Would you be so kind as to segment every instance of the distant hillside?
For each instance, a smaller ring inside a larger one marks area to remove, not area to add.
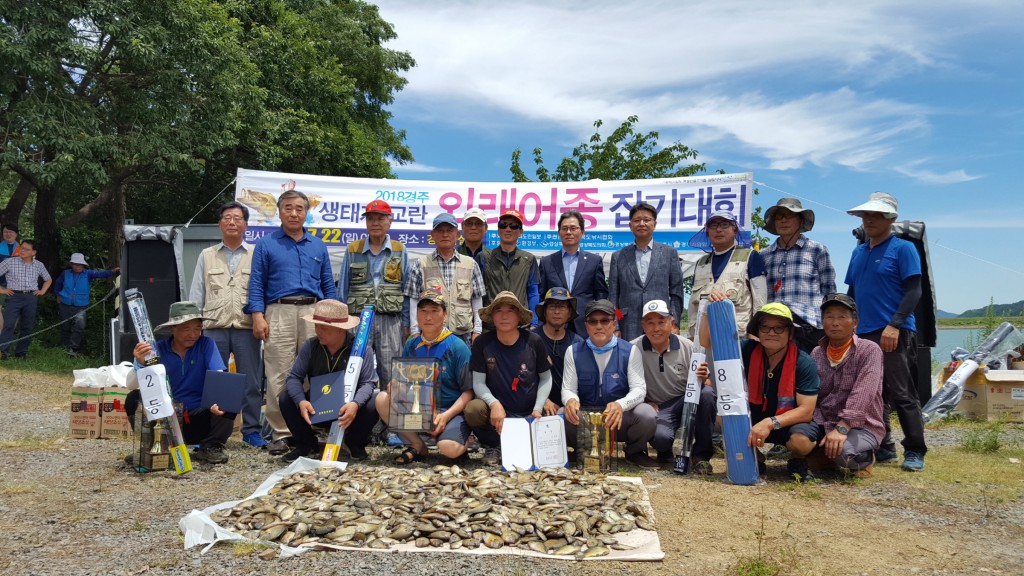
[[[938,309],[936,313],[936,318],[954,318],[960,315],[955,313],[945,311],[940,309]]]
[[[994,316],[1003,318],[1024,315],[1024,300],[1011,304],[993,304],[992,308]],[[960,317],[982,317],[986,315],[987,311],[987,307],[984,307],[976,309],[968,310],[958,316]]]

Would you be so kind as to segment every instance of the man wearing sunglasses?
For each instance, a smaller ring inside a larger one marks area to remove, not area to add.
[[[645,403],[646,385],[641,350],[629,342],[615,336],[616,319],[614,307],[610,301],[601,299],[588,303],[585,314],[588,337],[584,342],[574,344],[565,353],[562,394],[566,420],[566,431],[570,446],[575,447],[580,410],[603,412],[605,426],[625,442],[625,457],[628,462],[643,468],[658,468],[659,463],[647,454],[647,446],[656,431],[656,412],[652,406]]]
[[[529,310],[533,311],[540,300],[539,285],[539,269],[535,256],[517,247],[518,240],[523,234],[523,215],[516,209],[507,209],[502,212],[498,222],[499,246],[489,252],[486,257],[486,264],[484,268],[484,278],[487,294],[492,301],[501,292],[508,291],[515,295],[520,303],[526,303]],[[531,325],[537,325],[537,319],[534,315]]]

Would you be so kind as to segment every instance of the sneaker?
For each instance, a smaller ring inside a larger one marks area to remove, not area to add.
[[[279,439],[271,442],[267,444],[266,448],[269,454],[274,455],[281,455],[289,451],[290,447],[286,439]]]
[[[251,432],[243,435],[243,443],[258,449],[266,448],[268,444],[258,432]]]
[[[704,476],[713,474],[713,467],[710,461],[704,460],[698,460],[694,459],[691,464],[691,471],[696,474]]]
[[[397,434],[393,432],[388,432],[385,444],[389,447],[398,447],[403,446],[404,442]]]
[[[485,447],[483,456],[481,460],[482,465],[491,467],[501,465],[501,453],[499,448],[493,447]]]
[[[803,458],[793,458],[787,461],[787,472],[798,482],[809,482],[815,480],[815,478],[808,468],[807,460]]]
[[[880,464],[890,462],[896,460],[898,455],[895,450],[894,450],[881,447],[875,450],[875,461]]]
[[[625,460],[630,463],[641,468],[650,469],[656,469],[660,467],[659,463],[644,452],[631,455],[626,455]]]
[[[310,451],[308,448],[302,447],[296,447],[282,456],[281,460],[286,463],[290,463],[293,462],[299,458],[308,456]]]
[[[368,459],[368,453],[365,447],[349,447],[350,459],[353,461],[364,461]]]
[[[901,468],[906,471],[919,471],[923,470],[925,465],[924,460],[924,455],[920,453],[907,450],[904,454],[904,460]]]
[[[228,462],[228,456],[224,451],[223,446],[219,445],[211,445],[209,446],[201,447],[193,453],[192,458],[200,462],[205,462],[209,464],[220,464]]]

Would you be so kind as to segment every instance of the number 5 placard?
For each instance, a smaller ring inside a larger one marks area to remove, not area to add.
[[[166,371],[164,365],[159,364],[140,368],[137,373],[142,404],[149,422],[160,418],[171,417],[175,415],[171,397],[168,391]]]

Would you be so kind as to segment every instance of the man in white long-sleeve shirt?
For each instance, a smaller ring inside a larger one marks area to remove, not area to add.
[[[567,434],[570,444],[574,446],[580,409],[603,410],[606,428],[621,432],[620,438],[625,440],[625,459],[631,463],[644,468],[657,468],[658,464],[647,452],[647,445],[656,430],[656,413],[653,407],[644,403],[646,389],[641,351],[627,341],[621,340],[614,335],[616,319],[614,306],[610,301],[602,299],[590,302],[585,311],[585,320],[588,337],[584,342],[575,344],[565,352],[562,397],[567,423]]]

